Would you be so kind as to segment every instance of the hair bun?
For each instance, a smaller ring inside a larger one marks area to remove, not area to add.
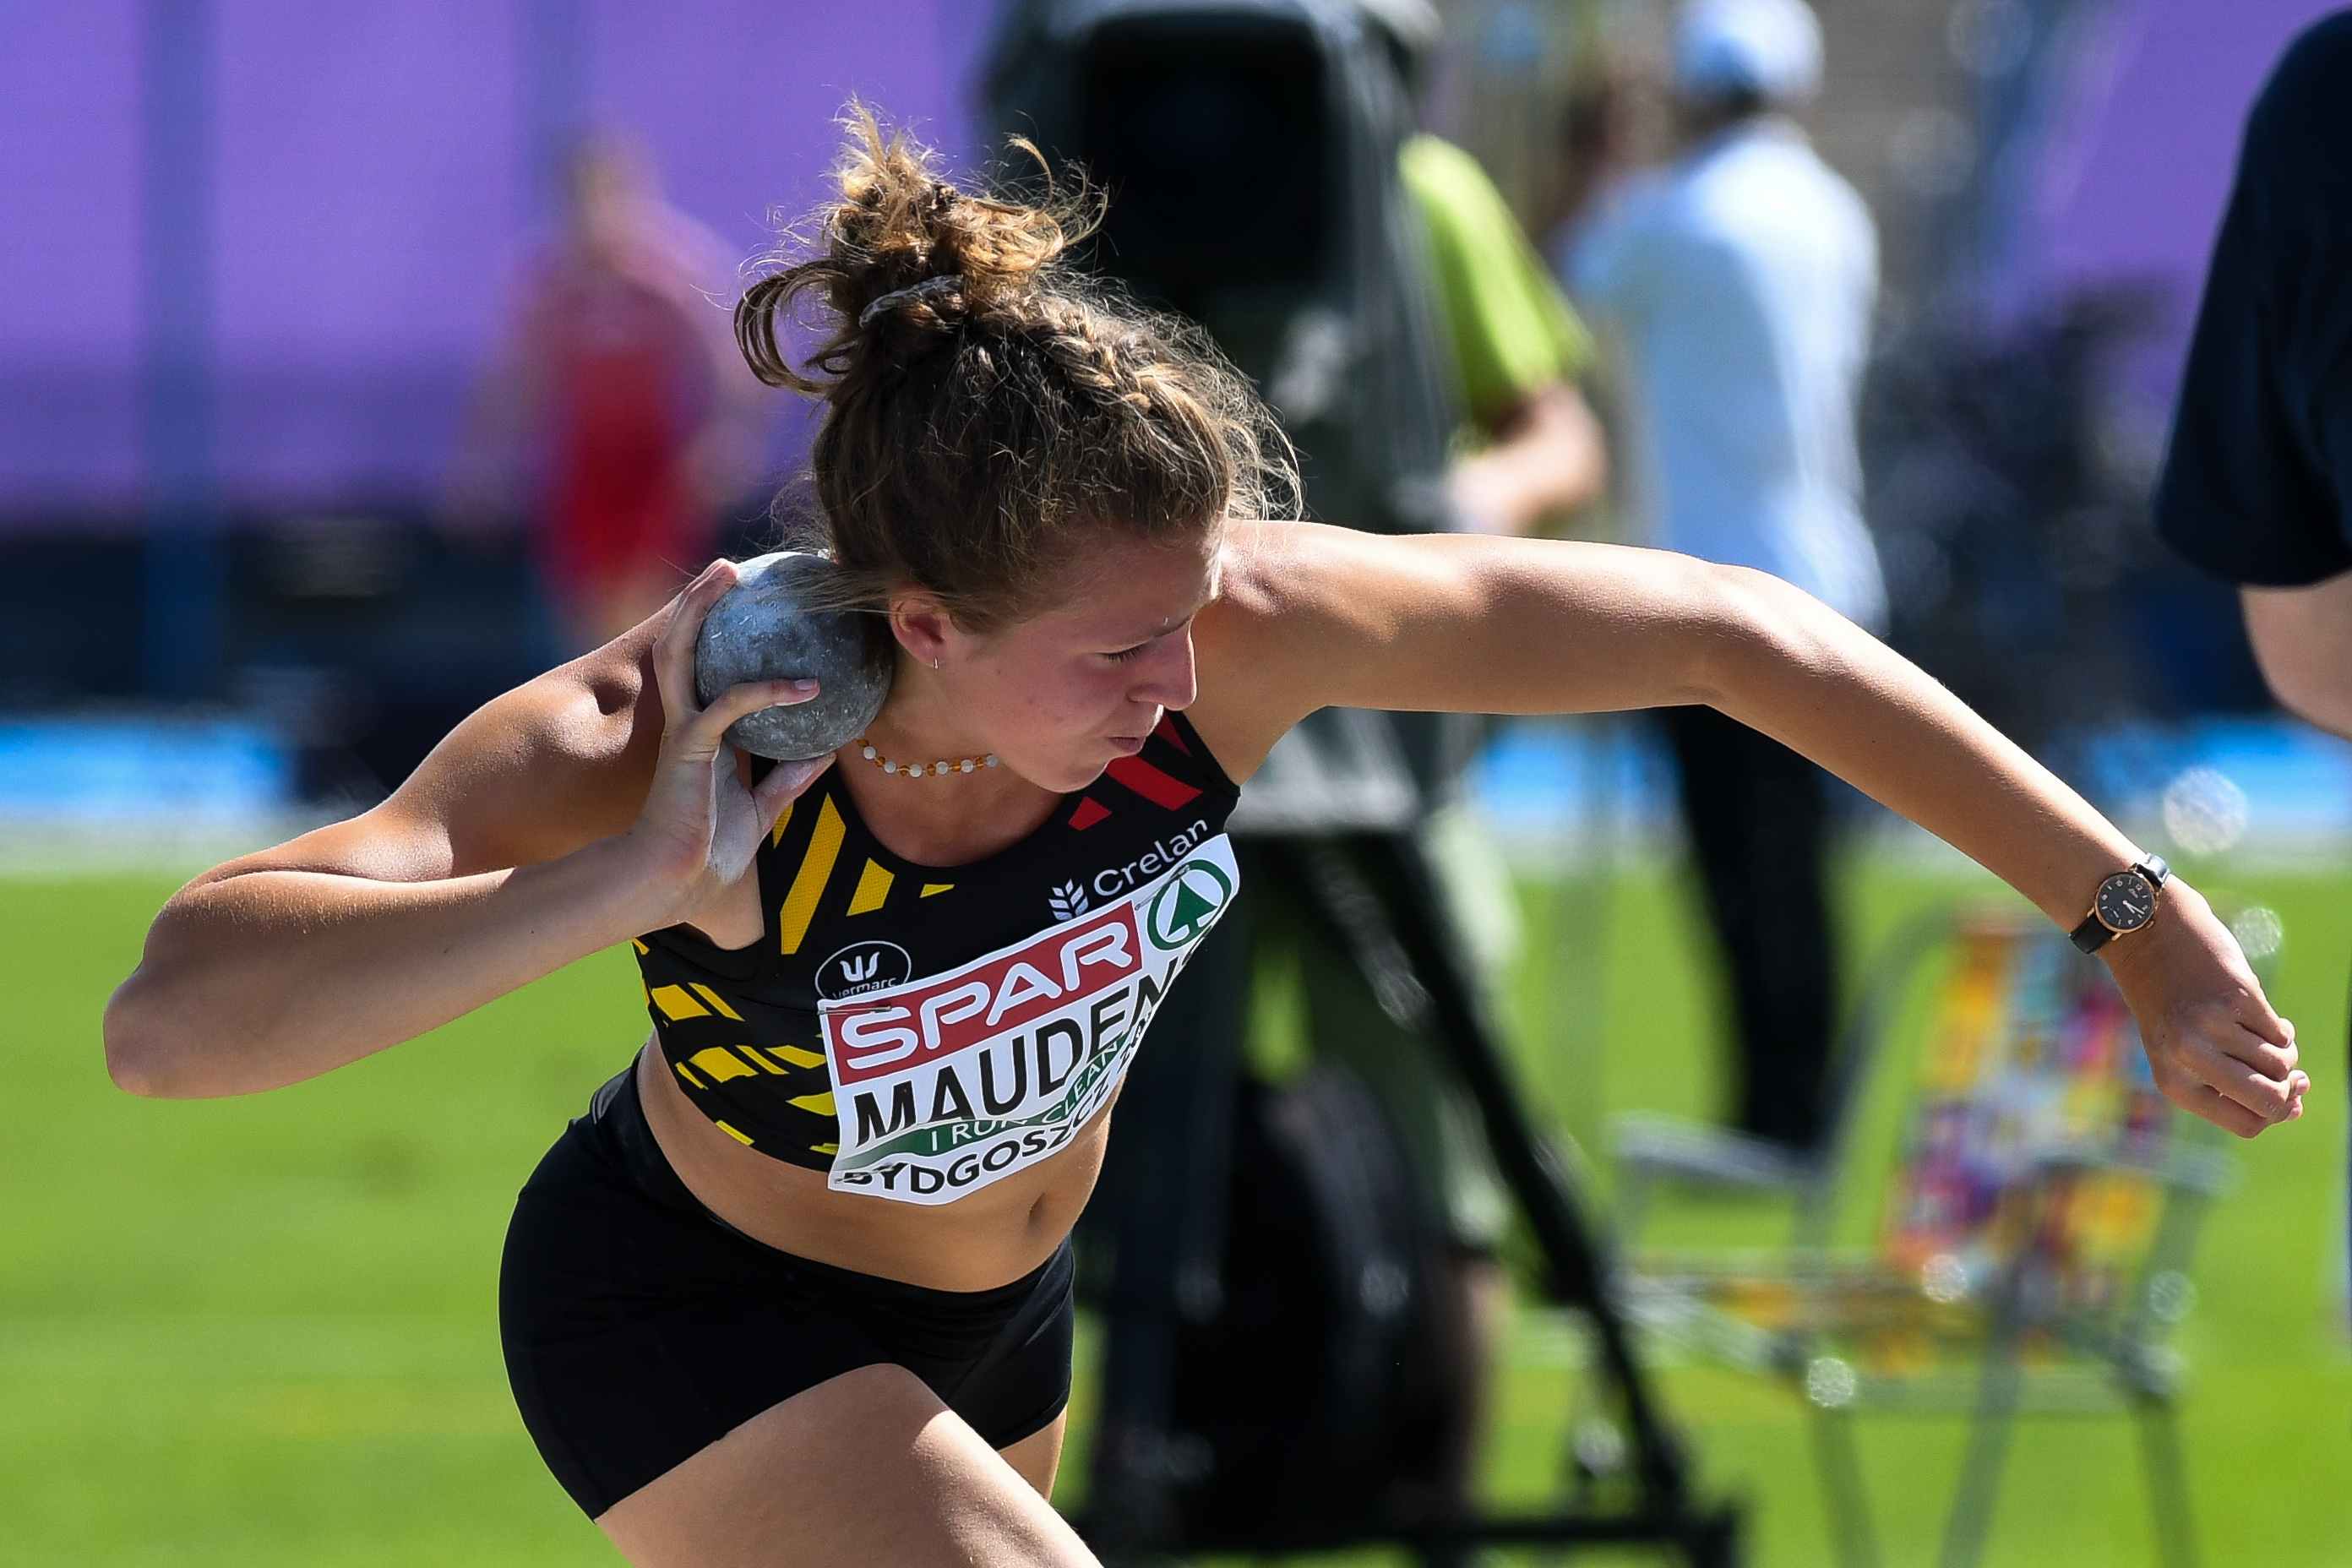
[[[870,300],[859,312],[856,324],[861,330],[868,327],[876,317],[885,310],[902,304],[919,303],[929,306],[936,314],[941,302],[950,296],[961,294],[965,289],[965,279],[961,274],[949,274],[933,278],[904,289],[893,290]]]
[[[873,342],[895,320],[938,335],[971,321],[1022,313],[1044,278],[1094,226],[1094,205],[1081,198],[1030,205],[974,195],[940,177],[935,154],[898,130],[885,131],[870,110],[854,100],[843,120],[847,142],[832,177],[838,195],[813,213],[814,235],[793,237],[773,258],[783,268],[752,285],[736,310],[737,339],[752,370],[764,383],[826,394],[864,363],[887,363],[894,353]],[[778,321],[795,319],[804,299],[815,301],[832,327],[798,368],[790,363],[778,338]],[[905,349],[929,352],[919,341]],[[1034,157],[1034,145],[1015,142]]]
[[[825,607],[883,610],[910,589],[929,595],[965,629],[985,633],[1067,595],[1060,572],[1111,532],[1145,542],[1211,549],[1227,517],[1296,516],[1297,481],[1279,425],[1197,324],[1149,310],[1072,265],[1069,247],[1091,229],[1101,203],[1082,181],[1058,195],[1048,178],[1037,203],[967,193],[938,176],[930,154],[852,104],[834,194],[737,307],[736,331],[753,370],[768,382],[823,395],[827,402],[809,451],[819,531],[838,569],[826,576]],[[805,300],[818,344],[796,365],[786,362],[778,331]]]

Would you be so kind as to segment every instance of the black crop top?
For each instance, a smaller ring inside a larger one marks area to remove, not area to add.
[[[896,858],[867,831],[835,768],[788,809],[757,858],[764,933],[745,949],[719,950],[683,926],[649,933],[635,942],[659,1049],[689,1099],[728,1133],[763,1154],[828,1173],[832,1187],[920,1203],[943,1203],[1052,1154],[1116,1089],[1162,991],[1236,891],[1237,879],[1223,827],[1239,793],[1181,714],[1168,713],[1136,756],[1117,759],[1095,783],[1066,796],[1042,827],[1003,851],[961,867],[927,868]]]

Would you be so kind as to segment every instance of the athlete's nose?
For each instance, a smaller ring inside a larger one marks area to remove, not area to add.
[[[1189,626],[1181,637],[1172,637],[1138,661],[1137,679],[1128,692],[1129,699],[1140,706],[1154,706],[1179,710],[1190,706],[1197,695],[1197,679],[1193,647]]]

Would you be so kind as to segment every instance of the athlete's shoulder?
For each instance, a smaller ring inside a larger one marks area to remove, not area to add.
[[[1213,645],[1281,642],[1316,648],[1326,627],[1339,625],[1382,626],[1433,607],[1433,595],[1444,595],[1460,585],[1461,574],[1495,542],[1474,536],[1436,533],[1389,534],[1301,521],[1235,525],[1223,554],[1218,598],[1202,614],[1198,637]]]
[[[1233,779],[1245,781],[1280,736],[1307,714],[1336,700],[1345,668],[1395,640],[1401,628],[1460,595],[1451,536],[1386,535],[1311,522],[1267,521],[1235,525],[1226,543],[1218,596],[1194,624],[1200,695],[1188,714]]]
[[[1389,537],[1312,521],[1267,520],[1236,522],[1230,527],[1221,558],[1218,595],[1202,616],[1202,627],[1213,637],[1240,636],[1253,627],[1305,611],[1320,601],[1344,595],[1348,580],[1360,571],[1367,553],[1377,555]]]
[[[1290,622],[1313,612],[1333,574],[1333,538],[1346,531],[1307,522],[1253,521],[1232,525],[1222,553],[1217,595],[1195,620],[1194,639],[1203,693],[1223,692],[1235,683],[1254,684],[1293,631]]]

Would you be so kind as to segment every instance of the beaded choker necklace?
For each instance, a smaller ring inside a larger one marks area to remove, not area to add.
[[[1000,758],[993,752],[985,753],[982,757],[966,757],[953,763],[942,760],[928,765],[922,763],[906,764],[880,757],[876,747],[861,735],[856,742],[864,758],[873,763],[887,774],[903,774],[914,778],[942,775],[954,772],[971,773],[982,768],[993,768],[1000,765]]]

